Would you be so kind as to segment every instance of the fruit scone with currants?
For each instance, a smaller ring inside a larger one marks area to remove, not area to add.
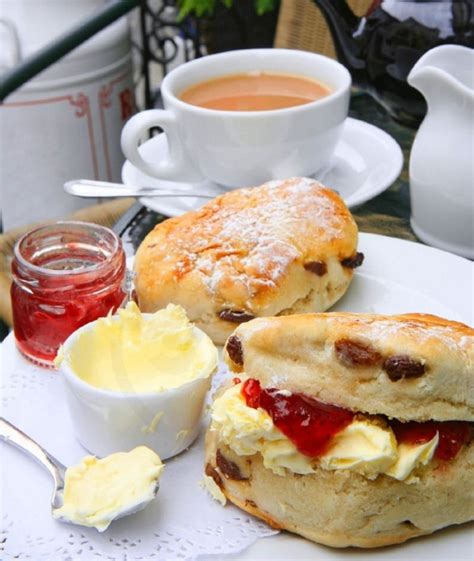
[[[472,443],[474,412],[474,330],[465,325],[430,315],[412,314],[393,316],[345,313],[320,313],[256,319],[238,327],[226,343],[224,356],[236,378],[219,390],[212,406],[211,421],[206,438],[206,482],[217,498],[226,499],[275,527],[291,531],[317,542],[336,547],[377,547],[396,543],[474,518],[474,447]]]
[[[261,186],[236,190],[223,194],[197,210],[160,223],[147,236],[138,250],[135,262],[135,286],[140,309],[144,312],[154,312],[170,303],[179,304],[185,309],[189,318],[218,344],[223,344],[237,325],[257,317],[325,311],[341,298],[348,288],[355,268],[362,264],[363,256],[357,249],[358,229],[352,215],[338,194],[314,180],[305,177],[270,182]]]

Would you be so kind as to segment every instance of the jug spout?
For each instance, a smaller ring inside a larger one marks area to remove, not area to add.
[[[462,98],[463,102],[474,102],[474,50],[467,47],[452,45],[443,45],[430,50],[421,57],[412,69],[407,79],[408,83],[422,93],[431,109],[438,103],[448,103],[454,110],[455,104],[453,99]]]

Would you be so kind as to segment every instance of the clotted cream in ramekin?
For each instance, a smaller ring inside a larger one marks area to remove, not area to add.
[[[79,441],[91,453],[102,456],[143,445],[155,450],[163,460],[176,455],[191,444],[199,432],[201,415],[205,397],[218,361],[217,350],[208,336],[190,323],[183,309],[173,304],[153,314],[141,314],[135,303],[131,303],[116,315],[99,319],[84,326],[72,334],[65,342],[58,355],[57,362],[63,375],[72,418]]]

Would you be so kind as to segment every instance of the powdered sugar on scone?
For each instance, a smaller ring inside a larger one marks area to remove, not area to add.
[[[137,291],[140,307],[145,311],[152,311],[171,302],[180,303],[186,310],[190,318],[210,334],[216,342],[223,342],[235,324],[232,319],[223,319],[220,315],[223,310],[254,316],[266,316],[292,312],[294,307],[300,311],[323,311],[340,298],[349,285],[354,270],[342,262],[355,256],[357,249],[357,226],[350,212],[336,192],[307,177],[270,182],[259,187],[240,189],[221,195],[198,210],[166,221],[156,226],[139,248],[135,262]],[[304,266],[308,264],[321,265],[323,273],[313,272]],[[223,332],[215,335],[220,326]]]

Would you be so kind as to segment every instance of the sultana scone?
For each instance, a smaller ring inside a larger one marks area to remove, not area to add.
[[[146,237],[137,252],[135,263],[135,284],[140,309],[145,312],[154,312],[171,302],[183,306],[191,320],[210,335],[214,342],[222,344],[238,324],[257,317],[327,310],[345,293],[353,276],[354,268],[362,263],[363,255],[357,252],[358,231],[355,221],[341,198],[332,190],[311,179],[295,178],[289,180],[275,181],[257,187],[231,191],[211,201],[198,210],[162,222]]]
[[[211,424],[206,437],[206,473],[229,501],[275,526],[334,547],[378,547],[397,543],[474,519],[474,448],[472,441],[474,415],[474,330],[463,324],[424,314],[389,316],[371,314],[323,313],[274,318],[259,318],[237,328],[226,344],[224,355],[236,378],[216,396],[211,413]]]

